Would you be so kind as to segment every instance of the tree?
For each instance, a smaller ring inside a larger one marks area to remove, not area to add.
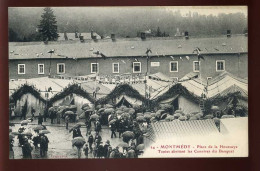
[[[46,7],[45,9],[44,7],[44,12],[41,16],[42,18],[40,22],[40,25],[38,25],[39,30],[40,34],[41,32],[42,40],[47,41],[56,41],[59,36],[57,32],[57,23],[56,18],[52,9],[48,7]]]
[[[9,37],[9,42],[16,42],[21,41],[17,33],[11,28],[10,27],[8,31],[9,31],[8,39]]]

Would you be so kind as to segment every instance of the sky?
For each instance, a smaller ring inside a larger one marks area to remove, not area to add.
[[[177,7],[167,7],[167,10],[175,12],[175,11],[180,10],[181,14],[184,15],[190,11],[191,13],[196,12],[197,12],[202,15],[207,15],[211,14],[216,16],[217,15],[220,13],[225,13],[227,14],[232,13],[236,13],[240,12],[246,15],[247,17],[247,6],[181,6]]]

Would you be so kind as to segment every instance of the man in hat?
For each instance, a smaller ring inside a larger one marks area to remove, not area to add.
[[[29,145],[28,139],[26,136],[24,139],[24,145],[23,143],[22,148],[23,158],[26,159],[32,159],[32,154],[31,156],[32,148],[30,144]]]

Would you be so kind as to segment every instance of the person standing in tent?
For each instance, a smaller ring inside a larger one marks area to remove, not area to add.
[[[27,109],[27,105],[26,104],[22,107],[20,120],[22,120],[22,117],[24,121],[26,118]]]
[[[32,119],[34,119],[34,115],[36,111],[35,110],[32,106],[31,108],[31,111]]]
[[[42,117],[41,113],[39,113],[38,120],[38,125],[42,125],[43,119],[43,115]]]

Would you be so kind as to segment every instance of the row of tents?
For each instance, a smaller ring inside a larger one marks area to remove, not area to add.
[[[147,84],[141,82],[133,84],[128,84],[124,83],[118,84],[106,84],[100,83],[94,80],[90,80],[86,81],[69,79],[61,79],[44,77],[13,81],[9,81],[9,90],[10,106],[13,106],[15,114],[19,115],[23,106],[27,103],[27,114],[30,115],[33,107],[36,111],[36,115],[43,113],[46,106],[75,105],[77,108],[77,114],[82,112],[81,106],[86,103],[87,103],[91,106],[99,104],[112,104],[116,106],[124,105],[133,107],[134,105],[141,106],[148,103],[154,108],[161,104],[167,104],[172,105],[175,110],[180,109],[185,113],[197,112],[201,112],[200,102],[202,92],[206,92],[207,100],[210,104],[219,106],[222,111],[236,98],[238,105],[248,109],[248,82],[244,79],[238,78],[227,72],[223,72],[218,76],[209,80],[205,80],[201,79],[192,73],[186,75],[177,81],[160,73],[152,74],[147,77]],[[145,94],[145,90],[149,91],[149,95]]]

